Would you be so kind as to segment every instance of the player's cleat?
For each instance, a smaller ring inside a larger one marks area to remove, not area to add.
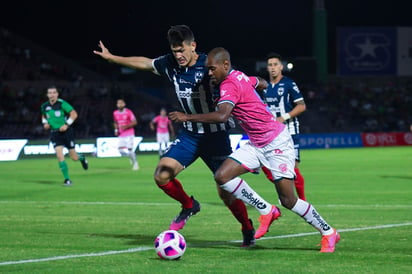
[[[330,235],[326,235],[322,236],[321,244],[321,248],[320,252],[325,253],[330,253],[334,252],[335,248],[335,246],[340,240],[340,234],[334,229],[333,228],[333,233]]]
[[[88,168],[88,162],[86,158],[82,159],[84,160],[80,160],[82,166],[84,170],[87,170]]]
[[[256,232],[254,236],[256,240],[257,239],[258,239],[265,235],[269,230],[269,226],[271,225],[274,220],[278,219],[281,215],[281,213],[279,209],[274,205],[272,205],[272,209],[271,209],[270,213],[269,213],[265,215],[261,215],[258,219],[258,220],[260,223],[260,225]]]
[[[63,184],[64,186],[68,186],[72,185],[72,181],[69,179],[65,179]]]
[[[132,169],[136,171],[139,170],[139,166],[137,162],[136,161],[133,165],[133,168]]]
[[[254,236],[255,232],[254,228],[253,228],[249,230],[242,230],[243,238],[243,242],[241,246],[245,248],[252,247],[255,245],[255,238]],[[252,220],[249,219],[250,222],[252,226],[253,227],[253,225]]]
[[[184,227],[188,219],[193,215],[194,215],[200,211],[200,206],[199,202],[194,199],[192,195],[191,198],[193,202],[192,208],[188,208],[188,209],[183,208],[180,212],[175,218],[172,222],[169,227],[170,230],[174,230],[178,231]]]

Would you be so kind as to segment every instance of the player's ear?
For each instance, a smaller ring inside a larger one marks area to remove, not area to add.
[[[196,48],[197,45],[195,41],[191,42],[191,48],[192,52],[195,52]]]
[[[227,71],[231,70],[230,69],[230,64],[229,60],[224,60],[223,65],[224,69]]]

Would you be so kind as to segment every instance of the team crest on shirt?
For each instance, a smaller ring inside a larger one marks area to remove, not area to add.
[[[278,95],[281,96],[282,96],[284,92],[284,88],[283,87],[279,87],[278,90]]]
[[[195,81],[196,83],[200,83],[203,78],[204,74],[204,73],[200,71],[196,71],[194,77],[195,77]]]
[[[61,115],[61,111],[58,110],[53,113],[55,113],[55,117],[60,117]]]

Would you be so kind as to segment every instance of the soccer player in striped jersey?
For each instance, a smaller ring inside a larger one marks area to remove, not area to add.
[[[215,179],[219,186],[255,208],[261,215],[259,219],[260,225],[255,235],[256,240],[264,235],[273,221],[279,216],[277,208],[266,201],[243,180],[238,176],[250,172],[256,172],[264,165],[271,172],[278,196],[283,206],[300,216],[309,224],[321,233],[321,252],[327,253],[334,252],[336,243],[340,241],[340,234],[330,226],[311,204],[296,197],[294,190],[294,154],[293,141],[290,134],[285,125],[275,119],[252,86],[256,79],[255,77],[250,77],[239,71],[232,69],[229,52],[223,48],[219,47],[211,50],[208,55],[207,65],[212,81],[219,85],[220,93],[216,111],[203,114],[189,114],[178,112],[172,112],[168,115],[173,122],[192,122],[211,123],[224,122],[232,115],[238,120],[240,125],[249,137],[249,141],[234,152],[227,158],[215,173]]]
[[[101,51],[94,51],[94,53],[111,62],[139,70],[150,71],[161,76],[166,77],[175,88],[176,95],[181,107],[185,113],[191,114],[198,113],[208,113],[215,110],[215,101],[217,97],[210,88],[207,69],[205,65],[207,54],[196,52],[196,44],[194,36],[190,28],[185,25],[176,25],[169,29],[167,35],[171,52],[153,59],[141,56],[126,57],[113,55],[100,40],[99,45]],[[190,217],[200,211],[200,203],[185,192],[182,185],[176,177],[182,171],[193,163],[196,159],[201,158],[212,172],[214,173],[232,151],[228,131],[231,123],[210,123],[184,122],[182,130],[160,159],[155,171],[154,178],[157,184],[166,194],[180,203],[183,208],[170,224],[169,229],[176,230],[182,229]],[[255,245],[254,228],[243,202],[217,186],[219,195],[236,219],[241,223],[243,238],[243,246],[247,247]]]
[[[299,198],[303,200],[306,200],[304,188],[304,178],[299,169],[300,157],[299,132],[299,121],[297,116],[304,112],[306,109],[304,99],[296,83],[290,78],[282,74],[283,68],[281,55],[274,53],[270,53],[267,57],[267,69],[270,81],[267,88],[263,92],[264,99],[269,107],[271,112],[278,121],[285,124],[291,135],[294,143],[295,155],[295,167],[294,169],[296,174],[295,183],[295,188]],[[262,169],[268,179],[272,181],[271,173],[264,166]]]

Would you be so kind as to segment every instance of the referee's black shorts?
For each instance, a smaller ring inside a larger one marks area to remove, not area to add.
[[[59,146],[63,146],[69,149],[75,148],[74,133],[72,128],[70,126],[65,132],[61,132],[57,130],[52,130],[51,133],[51,141],[53,145],[53,147]]]

